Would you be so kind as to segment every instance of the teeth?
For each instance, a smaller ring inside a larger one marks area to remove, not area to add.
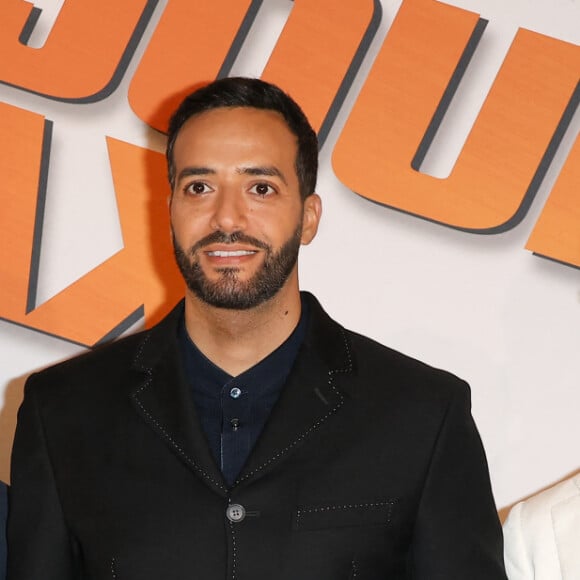
[[[254,251],[242,250],[235,251],[212,251],[207,254],[211,256],[222,257],[237,257],[249,255],[256,253]]]

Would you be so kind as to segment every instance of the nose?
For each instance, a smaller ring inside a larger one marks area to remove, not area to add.
[[[231,190],[225,190],[220,192],[215,196],[213,212],[210,225],[212,229],[227,232],[243,231],[246,227],[247,223],[247,207],[242,195],[238,192]]]

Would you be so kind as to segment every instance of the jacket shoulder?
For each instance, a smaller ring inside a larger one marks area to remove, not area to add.
[[[554,506],[558,504],[574,497],[580,496],[580,474],[565,480],[539,493],[524,501],[520,502],[512,509],[513,515],[510,512],[510,517],[519,517],[522,526],[532,528],[539,523],[543,524],[544,518],[549,518],[551,510]]]
[[[104,392],[112,389],[117,390],[122,389],[123,385],[132,385],[135,373],[144,373],[143,361],[151,361],[160,357],[169,349],[176,344],[177,327],[181,312],[179,306],[157,325],[151,328],[94,348],[77,356],[49,367],[33,374],[28,378],[25,389],[25,393],[33,392],[38,397],[55,399],[72,396],[76,394],[81,397],[86,396],[94,389]]]
[[[109,343],[97,346],[66,360],[59,362],[34,373],[32,376],[48,380],[52,378],[60,378],[70,374],[81,373],[89,369],[92,371],[103,366],[120,361],[130,360],[137,350],[140,343],[145,340],[149,331],[142,331],[132,335],[121,338]]]
[[[509,577],[515,580],[523,580],[532,576],[546,578],[565,576],[565,571],[562,567],[570,563],[576,568],[577,538],[577,503],[580,496],[580,475],[576,475],[545,490],[524,501],[517,503],[511,510],[503,526],[505,553],[505,564]],[[567,559],[565,555],[569,552],[565,546],[572,546],[573,557]],[[558,522],[558,516],[565,516]]]
[[[370,381],[387,383],[391,385],[397,384],[407,392],[419,391],[448,396],[455,394],[469,394],[469,386],[465,381],[448,371],[435,367],[353,331],[346,330],[345,332],[350,342],[356,364],[357,373],[362,377],[366,377]]]
[[[326,313],[315,297],[307,293],[302,293],[309,302],[311,313],[310,333],[306,339],[307,346],[312,350],[317,352],[330,368],[340,369],[352,378],[356,386],[356,391],[373,391],[382,396],[387,392],[392,395],[398,392],[412,398],[414,392],[418,399],[432,400],[433,396],[445,399],[459,395],[469,399],[469,388],[466,382],[449,372],[431,366],[414,358],[395,350],[357,332],[345,328]]]

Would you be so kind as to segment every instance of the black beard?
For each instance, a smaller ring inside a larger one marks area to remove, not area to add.
[[[246,310],[256,307],[270,299],[282,288],[296,264],[301,241],[302,227],[301,222],[293,234],[282,246],[278,252],[274,252],[270,246],[257,239],[239,232],[227,234],[218,230],[195,243],[187,253],[178,243],[173,232],[173,246],[177,264],[189,290],[205,303],[214,307],[237,310]],[[234,243],[237,242],[246,243],[265,251],[265,259],[257,272],[247,282],[241,282],[238,277],[238,267],[219,268],[221,276],[216,282],[210,281],[204,273],[195,257],[197,251],[211,243]]]

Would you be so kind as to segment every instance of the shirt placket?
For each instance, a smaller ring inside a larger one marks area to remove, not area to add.
[[[221,444],[221,468],[227,483],[232,483],[242,467],[249,452],[251,427],[250,422],[250,397],[247,389],[234,378],[225,384],[221,390],[222,423]]]

